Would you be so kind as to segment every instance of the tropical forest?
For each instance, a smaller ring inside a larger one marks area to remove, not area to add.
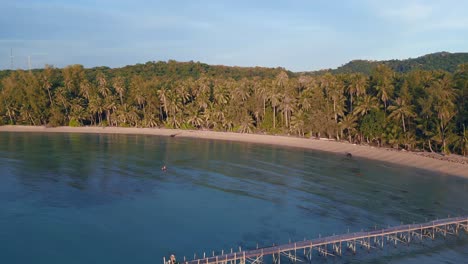
[[[446,154],[452,153],[468,155],[468,64],[439,63],[440,67],[428,67],[426,58],[425,67],[416,67],[407,61],[384,63],[360,61],[365,64],[364,70],[347,66],[347,70],[331,70],[297,73],[280,68],[214,66],[198,62],[151,62],[118,68],[98,67],[90,69],[76,64],[59,69],[48,65],[41,69],[0,71],[0,124],[44,126],[100,126],[196,129],[245,133],[256,133],[327,139],[416,151],[428,151]]]

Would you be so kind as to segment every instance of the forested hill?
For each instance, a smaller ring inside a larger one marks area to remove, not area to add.
[[[331,71],[334,73],[362,73],[370,75],[373,69],[378,65],[382,64],[386,65],[396,72],[403,73],[409,72],[413,70],[441,70],[453,73],[457,70],[458,65],[468,63],[468,53],[457,53],[439,52],[437,53],[429,54],[413,59],[380,61],[358,60],[353,60]]]

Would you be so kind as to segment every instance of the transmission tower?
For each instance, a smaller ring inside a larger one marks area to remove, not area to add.
[[[13,50],[11,47],[10,58],[10,69],[13,70],[14,68],[14,66],[13,57],[14,59],[13,54]]]

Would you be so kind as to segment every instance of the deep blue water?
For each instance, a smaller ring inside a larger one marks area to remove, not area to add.
[[[418,222],[451,216],[468,215],[468,180],[378,162],[307,150],[243,143],[137,135],[109,135],[14,133],[0,133],[0,263],[162,263],[162,257],[174,252],[178,257],[200,255],[207,252],[269,245],[333,234],[398,224]],[[462,263],[468,259],[468,237],[464,236],[408,247],[401,247],[337,259],[317,260],[330,262],[432,263]],[[159,170],[164,163],[169,167],[167,173]]]

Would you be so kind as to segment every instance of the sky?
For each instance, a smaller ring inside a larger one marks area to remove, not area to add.
[[[282,67],[294,71],[305,71],[339,67],[352,59],[367,59],[372,60],[412,58],[439,51],[468,52],[468,1],[462,0],[346,0],[291,0],[287,1],[239,0],[228,1],[216,0],[178,1],[108,0],[0,0],[0,69],[11,68],[10,53],[12,48],[14,68],[28,68],[28,56],[33,68],[41,68],[46,64],[62,67],[73,64],[81,64],[87,67],[102,66],[117,67],[160,60],[197,61],[215,65]]]

